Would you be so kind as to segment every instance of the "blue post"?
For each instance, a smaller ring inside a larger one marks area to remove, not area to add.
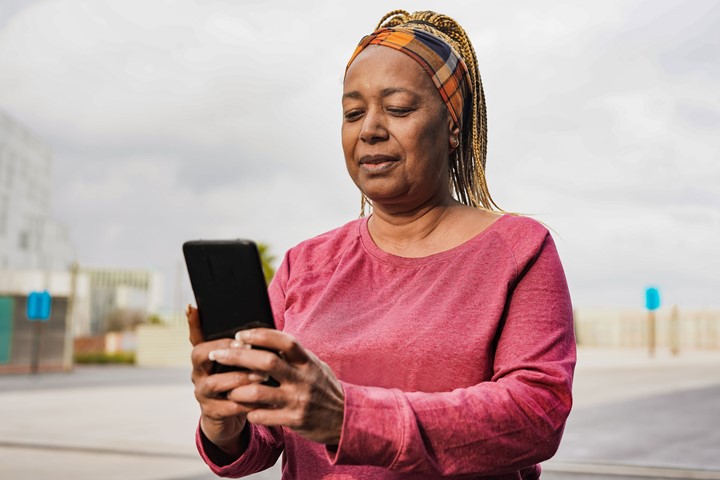
[[[32,321],[36,320],[45,321],[49,320],[51,313],[51,307],[52,301],[51,296],[48,291],[36,291],[29,293],[27,301],[27,318]]]

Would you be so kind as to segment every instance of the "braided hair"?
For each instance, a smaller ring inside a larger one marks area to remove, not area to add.
[[[450,186],[457,200],[466,205],[490,211],[503,211],[493,200],[488,189],[485,171],[487,148],[487,121],[485,99],[475,51],[464,29],[453,18],[430,11],[421,11],[410,13],[404,10],[393,10],[382,17],[375,29],[402,26],[411,26],[416,29],[421,29],[441,39],[451,46],[461,57],[467,66],[471,80],[471,115],[463,120],[459,146],[450,155]],[[361,206],[361,216],[364,216],[367,199],[363,194]]]

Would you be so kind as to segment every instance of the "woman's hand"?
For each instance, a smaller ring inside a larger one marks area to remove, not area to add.
[[[197,310],[189,305],[186,312],[190,333],[190,340],[194,348],[191,355],[193,365],[192,380],[195,386],[195,396],[200,405],[202,414],[200,424],[203,434],[230,457],[238,458],[246,448],[241,435],[246,423],[246,415],[253,406],[239,404],[226,398],[226,392],[241,386],[246,386],[263,380],[264,375],[250,372],[234,372],[211,374],[212,362],[208,357],[212,350],[232,348],[232,344],[240,345],[231,339],[223,339],[204,343]]]
[[[333,446],[339,443],[344,411],[344,398],[341,385],[329,367],[311,352],[306,350],[289,334],[271,329],[259,328],[238,332],[237,340],[241,343],[240,348],[230,348],[230,342],[213,344],[217,346],[211,353],[212,358],[219,363],[244,367],[258,373],[262,373],[275,379],[280,383],[280,387],[273,387],[254,382],[233,380],[237,384],[227,393],[227,398],[237,405],[238,412],[242,412],[250,423],[269,426],[286,426],[308,439]],[[264,347],[275,352],[258,349],[251,349],[250,346]],[[218,405],[218,411],[231,412],[223,405],[222,410]],[[242,405],[254,406],[249,408]]]

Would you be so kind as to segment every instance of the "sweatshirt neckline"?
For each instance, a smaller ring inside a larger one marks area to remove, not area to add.
[[[400,266],[420,266],[450,259],[465,252],[466,250],[471,249],[493,231],[511,215],[504,214],[475,236],[460,244],[447,250],[423,257],[403,257],[385,251],[378,247],[372,238],[369,232],[368,225],[369,217],[364,217],[359,224],[359,235],[364,249],[372,256],[384,262]]]

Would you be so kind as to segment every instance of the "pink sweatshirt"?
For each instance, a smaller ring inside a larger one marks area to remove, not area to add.
[[[249,425],[250,447],[237,461],[225,466],[214,465],[208,456],[212,449],[198,432],[197,445],[202,456],[216,474],[235,477],[254,473],[272,465],[283,451],[283,479],[409,479],[456,478],[539,479],[538,463],[552,456],[558,447],[570,408],[575,352],[571,305],[565,276],[552,238],[540,223],[524,217],[505,215],[476,237],[451,250],[422,258],[402,258],[382,251],[372,242],[365,218],[304,242],[288,252],[269,289],[277,327],[290,333],[330,366],[342,383],[345,396],[345,413],[339,445],[333,448],[306,440],[288,429]]]

